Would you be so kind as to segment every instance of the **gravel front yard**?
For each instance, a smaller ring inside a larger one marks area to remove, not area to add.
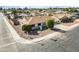
[[[41,31],[33,31],[29,33],[24,33],[21,28],[21,25],[19,25],[15,26],[12,22],[13,21],[9,21],[9,22],[14,28],[20,36],[21,37],[25,38],[26,39],[32,39],[42,37],[49,34],[56,32],[56,31],[48,29]]]

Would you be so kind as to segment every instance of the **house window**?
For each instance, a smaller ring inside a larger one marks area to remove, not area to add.
[[[35,27],[35,25],[30,25],[33,27]]]
[[[40,26],[42,24],[40,23],[37,25]]]

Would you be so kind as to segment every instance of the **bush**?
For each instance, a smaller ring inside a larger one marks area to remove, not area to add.
[[[61,20],[60,18],[61,22],[65,23],[74,21],[72,19],[66,16],[62,17]]]
[[[47,20],[46,23],[47,28],[53,28],[54,26],[54,21],[52,20]]]
[[[10,19],[11,19],[10,15],[8,15],[7,18]]]
[[[5,10],[2,11],[4,12],[2,13],[7,14],[7,11]]]
[[[27,15],[28,14],[32,13],[30,11],[26,11]]]
[[[44,11],[41,9],[39,9],[39,12]]]
[[[19,12],[17,10],[13,10],[11,13],[15,15]]]
[[[14,24],[15,25],[19,25],[20,24],[18,20],[12,20]]]
[[[23,24],[22,29],[24,32],[29,31],[31,31],[31,25],[24,25]]]
[[[54,16],[52,14],[48,14],[48,16]]]

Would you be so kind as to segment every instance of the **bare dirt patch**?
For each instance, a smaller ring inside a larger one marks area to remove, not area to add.
[[[32,39],[42,37],[49,34],[56,32],[52,30],[51,29],[47,29],[42,31],[33,31],[28,33],[24,33],[21,28],[21,25],[17,25],[17,26],[13,24],[14,23],[10,20],[8,21],[16,31],[20,36],[21,37],[25,38],[26,39]]]

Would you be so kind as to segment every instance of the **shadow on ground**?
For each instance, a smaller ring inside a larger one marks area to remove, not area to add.
[[[65,33],[66,31],[61,29],[55,28],[54,28],[51,30],[58,32]]]

